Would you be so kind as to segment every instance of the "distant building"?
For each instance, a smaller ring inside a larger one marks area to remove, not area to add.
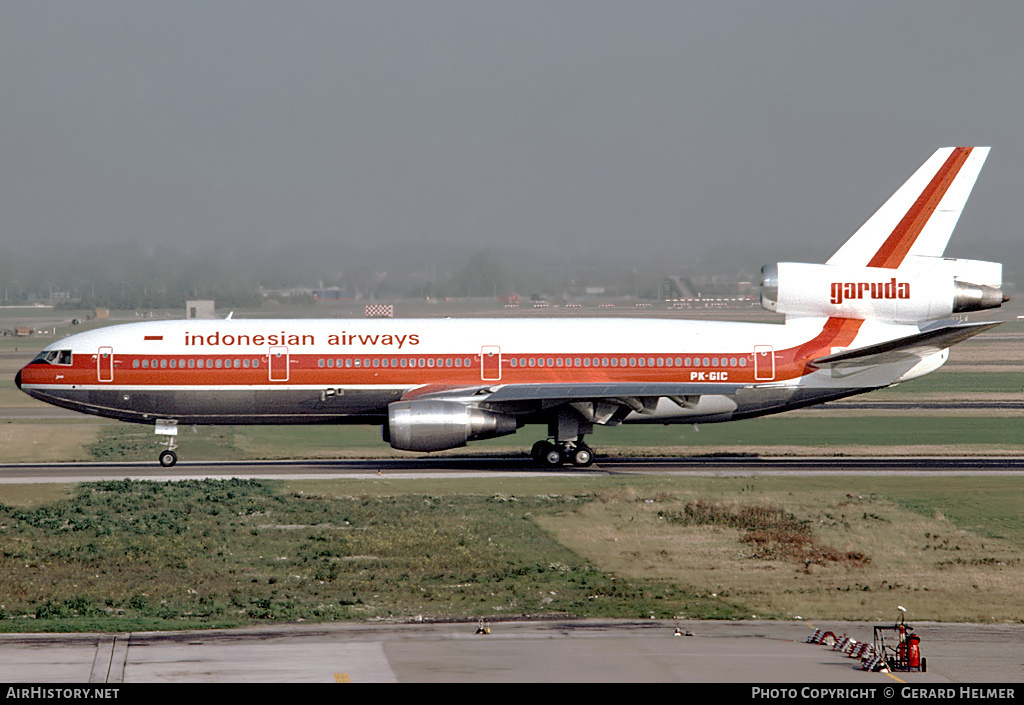
[[[211,300],[192,300],[186,302],[186,312],[185,314],[187,319],[211,319],[215,318],[215,302]]]

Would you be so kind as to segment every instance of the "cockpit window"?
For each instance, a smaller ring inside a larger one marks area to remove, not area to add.
[[[52,364],[68,366],[72,365],[72,350],[44,350],[38,354],[32,362],[37,363]]]

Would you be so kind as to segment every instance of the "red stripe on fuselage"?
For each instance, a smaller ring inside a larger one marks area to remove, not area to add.
[[[692,372],[728,373],[716,381],[742,384],[763,381],[755,378],[753,353],[680,353],[670,356],[663,351],[658,353],[546,354],[502,354],[502,380],[482,380],[480,355],[353,355],[291,354],[287,380],[272,378],[267,355],[228,356],[162,355],[115,355],[113,382],[98,381],[94,355],[75,354],[73,366],[34,363],[23,368],[22,381],[23,386],[99,385],[110,388],[144,386],[206,387],[211,386],[277,386],[315,385],[329,388],[350,385],[381,385],[394,386],[559,383],[664,382],[690,382]],[[799,346],[775,351],[775,381],[794,379],[813,371],[806,361],[851,345],[864,321],[856,319],[829,318],[817,336]],[[319,362],[328,359],[353,361],[353,366],[320,367]],[[519,366],[520,359],[544,359],[544,366]],[[141,368],[142,359],[153,365],[167,360],[168,367]],[[249,359],[250,367],[234,367],[235,359]],[[204,368],[188,367],[187,362],[204,359]],[[208,366],[209,360],[220,360],[226,366],[218,368]],[[448,366],[456,357],[463,361],[463,367]],[[630,365],[627,361],[642,359],[645,365]],[[425,360],[433,360],[434,367],[420,365]],[[562,362],[561,366],[547,364],[549,359]],[[576,363],[589,357],[589,366]],[[406,367],[393,365],[404,360]],[[389,366],[372,366],[386,361]],[[177,368],[168,366],[173,358]],[[414,358],[417,366],[407,366]],[[609,364],[612,357],[620,364]]]

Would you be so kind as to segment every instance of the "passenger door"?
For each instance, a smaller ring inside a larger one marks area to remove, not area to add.
[[[268,358],[269,376],[269,380],[281,382],[289,380],[289,354],[287,346],[270,346]]]
[[[99,382],[113,382],[113,352],[112,347],[107,346],[99,347],[96,358],[97,362],[97,378]]]
[[[483,346],[481,349],[481,379],[485,381],[500,381],[501,377],[501,358],[499,346]]]

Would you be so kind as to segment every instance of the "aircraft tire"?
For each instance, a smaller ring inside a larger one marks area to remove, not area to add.
[[[166,450],[161,452],[158,459],[161,466],[168,468],[174,466],[177,461],[177,455],[172,451]]]
[[[542,463],[545,454],[549,447],[553,447],[552,444],[545,440],[542,440],[535,443],[532,447],[530,453],[532,459],[539,463]]]
[[[571,452],[571,459],[574,466],[579,467],[588,467],[592,465],[594,461],[594,455],[592,449],[584,445],[579,445]]]
[[[551,447],[545,449],[545,451],[541,459],[541,463],[545,466],[551,468],[556,468],[561,466],[566,461],[560,449],[552,444],[547,444]]]

